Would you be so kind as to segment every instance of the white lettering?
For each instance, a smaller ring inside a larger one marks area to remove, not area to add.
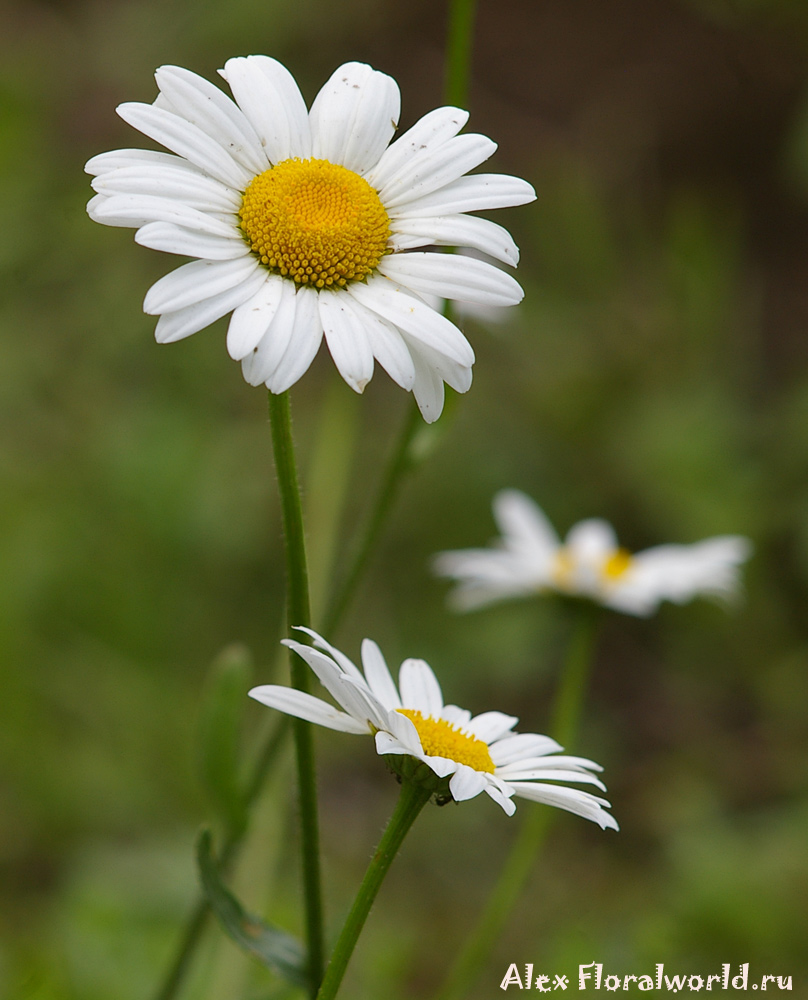
[[[586,981],[592,978],[592,973],[583,970],[595,968],[596,972],[596,981],[595,988],[600,990],[600,982],[602,970],[602,964],[597,964],[594,962],[583,965],[579,965],[579,990],[586,990]]]
[[[777,979],[779,989],[784,990],[792,990],[792,976],[782,977],[778,976]]]
[[[627,991],[629,981],[637,981],[637,976],[633,975],[625,975],[623,983],[623,989]]]
[[[654,983],[650,975],[642,975],[638,982],[638,988],[643,991],[649,990],[654,988]]]
[[[542,974],[537,977],[536,982],[536,987],[539,991],[544,992],[551,992],[551,987],[547,985],[546,989],[544,984],[548,984],[549,984],[550,980],[549,976]]]
[[[704,985],[704,981],[702,977],[698,974],[694,974],[689,977],[688,984],[688,988],[692,991],[698,991],[702,989]],[[694,980],[698,980],[698,985],[694,985]]]
[[[747,985],[748,970],[749,966],[748,963],[740,965],[741,972],[732,979],[732,987],[735,989],[740,989],[747,990]]]
[[[706,988],[708,990],[713,989],[711,984],[713,981],[720,982],[721,980],[721,976],[717,975],[708,976]]]
[[[684,988],[686,982],[686,978],[683,974],[682,976],[675,976],[671,978],[664,976],[667,989],[677,991]]]
[[[509,967],[507,972],[500,985],[501,990],[506,990],[509,985],[517,985],[521,990],[523,987],[522,983],[516,963],[512,963]]]
[[[621,987],[621,981],[619,976],[615,975],[606,976],[605,985],[607,991],[618,991]]]

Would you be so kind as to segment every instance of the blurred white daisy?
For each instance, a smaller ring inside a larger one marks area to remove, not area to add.
[[[423,301],[428,294],[484,306],[514,305],[524,294],[515,279],[490,263],[417,248],[435,246],[469,247],[514,266],[519,252],[508,232],[491,221],[464,213],[523,204],[536,197],[528,182],[504,174],[466,174],[492,156],[497,144],[479,134],[459,134],[469,115],[454,107],[436,108],[391,144],[399,120],[400,96],[396,81],[362,63],[346,63],[332,75],[308,111],[294,78],[279,62],[263,55],[230,59],[221,72],[236,101],[202,77],[179,67],[163,66],[155,74],[160,93],[154,104],[126,103],[117,109],[122,119],[172,152],[126,149],[96,155],[86,166],[97,194],[87,205],[91,218],[104,224],[137,228],[136,242],[155,249],[195,258],[156,282],[145,297],[144,310],[159,317],[155,336],[161,344],[185,338],[232,311],[227,338],[229,355],[242,363],[245,380],[280,394],[307,371],[324,336],[337,368],[350,386],[360,393],[373,375],[374,357],[399,385],[413,392],[425,420],[434,421],[442,410],[445,382],[461,393],[469,389],[474,353],[460,330]]]
[[[284,639],[285,644],[305,660],[343,711],[309,694],[283,686],[267,685],[254,688],[249,695],[266,705],[324,727],[348,733],[374,735],[378,754],[397,755],[391,765],[398,773],[432,787],[438,799],[461,801],[472,798],[484,791],[510,815],[515,812],[514,795],[561,808],[597,823],[603,829],[618,828],[605,800],[586,791],[553,783],[568,782],[591,784],[605,791],[603,784],[590,772],[602,770],[598,764],[583,758],[560,755],[562,747],[545,735],[513,733],[517,718],[491,711],[474,717],[468,711],[444,703],[440,685],[428,663],[420,659],[407,659],[402,663],[397,687],[376,642],[365,638],[361,651],[364,675],[350,659],[310,629],[300,629],[313,637],[314,647]]]
[[[612,526],[600,519],[588,519],[573,526],[563,543],[542,511],[531,498],[516,490],[506,490],[496,494],[493,503],[494,518],[502,535],[491,548],[443,552],[434,558],[435,573],[459,582],[450,599],[459,610],[468,610],[505,599],[549,591],[590,599],[612,609],[639,616],[651,615],[664,600],[682,604],[699,595],[728,600],[736,595],[739,587],[739,566],[751,555],[751,542],[740,536],[720,536],[689,545],[661,545],[633,555],[619,545]]]

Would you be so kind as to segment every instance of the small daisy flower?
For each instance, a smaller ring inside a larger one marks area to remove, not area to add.
[[[510,816],[515,812],[514,795],[561,808],[597,823],[602,828],[619,829],[603,798],[556,782],[588,783],[605,792],[605,787],[593,773],[602,770],[598,764],[583,758],[560,755],[561,746],[545,735],[513,733],[517,718],[493,711],[472,717],[469,711],[444,703],[440,685],[430,666],[421,659],[406,659],[401,666],[397,687],[376,642],[365,638],[361,650],[363,673],[349,658],[310,629],[301,629],[313,638],[314,647],[284,639],[284,643],[304,659],[342,709],[308,694],[283,686],[267,685],[254,688],[248,694],[263,704],[327,728],[348,733],[373,735],[379,755],[391,755],[391,768],[408,780],[424,783],[435,792],[437,801],[464,801],[485,792]]]
[[[612,609],[637,616],[650,616],[664,600],[682,604],[700,595],[730,601],[739,589],[739,566],[751,555],[751,542],[740,536],[720,536],[689,545],[661,545],[633,555],[619,545],[612,526],[600,519],[588,519],[573,526],[563,543],[542,511],[527,495],[515,490],[505,490],[496,495],[493,502],[494,517],[502,536],[489,548],[441,552],[434,560],[435,573],[459,582],[450,599],[459,610],[469,610],[505,599],[554,590],[568,596],[587,598]]]
[[[375,359],[404,389],[412,391],[426,421],[436,420],[442,410],[445,382],[461,393],[470,388],[473,350],[460,330],[423,300],[431,295],[481,306],[515,305],[524,294],[513,277],[488,262],[417,248],[445,246],[474,249],[512,266],[518,262],[518,249],[505,229],[467,212],[524,204],[536,196],[528,182],[502,174],[467,174],[493,154],[497,145],[483,135],[458,134],[468,120],[467,112],[448,106],[431,111],[394,142],[401,99],[396,81],[362,63],[348,63],[337,69],[308,109],[290,72],[266,55],[231,58],[221,72],[235,100],[203,78],[181,67],[163,66],[155,74],[160,93],[153,104],[125,103],[117,109],[121,118],[171,152],[125,149],[97,155],[86,166],[97,194],[87,205],[91,218],[107,225],[137,228],[136,242],[154,249],[194,258],[157,281],[145,296],[144,311],[157,317],[156,338],[161,344],[181,340],[232,311],[227,337],[228,353],[241,364],[246,381],[281,394],[306,373],[324,337],[341,376],[358,393],[371,379]]]

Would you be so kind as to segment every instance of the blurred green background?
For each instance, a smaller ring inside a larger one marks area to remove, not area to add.
[[[629,548],[741,532],[755,541],[742,606],[730,613],[706,603],[666,608],[647,622],[613,614],[605,621],[577,752],[603,763],[620,835],[561,815],[520,906],[470,998],[493,998],[511,961],[574,977],[579,963],[604,962],[607,972],[718,972],[722,963],[793,977],[796,997],[808,978],[808,764],[808,8],[802,0],[479,0],[470,125],[501,143],[490,168],[527,177],[539,193],[535,205],[496,214],[520,242],[526,300],[499,325],[465,322],[478,357],[472,389],[443,420],[435,449],[406,484],[359,595],[334,641],[354,657],[364,634],[378,639],[390,662],[425,656],[440,674],[447,698],[477,711],[496,708],[519,715],[524,731],[545,730],[568,625],[554,605],[528,600],[457,618],[444,610],[445,585],[428,575],[432,552],[482,544],[494,534],[489,502],[496,489],[514,485],[533,495],[563,532],[581,516],[607,516]],[[142,1000],[153,994],[196,893],[192,849],[197,829],[212,815],[199,776],[197,734],[208,666],[227,644],[243,641],[254,655],[256,683],[285,676],[276,652],[283,614],[282,550],[264,392],[248,387],[224,351],[224,322],[180,344],[157,348],[142,296],[175,261],[133,245],[131,232],[92,225],[83,210],[90,191],[82,164],[97,151],[146,143],[113,114],[120,101],[154,99],[153,68],[175,62],[211,78],[230,55],[266,52],[287,63],[309,101],[340,61],[365,59],[401,83],[404,128],[441,101],[445,5],[431,0],[265,3],[174,0],[8,0],[0,13],[1,512],[0,637],[0,995],[22,1000]],[[377,902],[344,988],[345,997],[430,997],[487,893],[517,828],[491,801],[425,810]],[[332,436],[357,429],[338,534],[347,538],[373,493],[382,463],[412,402],[379,371],[361,400],[339,381],[324,351],[291,396],[309,509],[317,612],[328,577],[329,501],[342,493]],[[328,924],[335,933],[397,794],[369,742],[318,733]],[[292,776],[285,759],[258,811],[256,829],[233,881],[251,908],[299,931]],[[265,999],[281,995],[276,981],[212,930],[184,996]],[[245,761],[271,713],[246,704]]]

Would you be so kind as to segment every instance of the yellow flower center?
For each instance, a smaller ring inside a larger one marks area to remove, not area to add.
[[[617,580],[627,572],[631,565],[633,560],[629,551],[623,548],[618,548],[612,552],[604,564],[602,571],[604,578],[609,582],[613,582]]]
[[[376,191],[359,175],[344,167],[325,160],[292,158],[281,162],[253,179],[245,190],[239,215],[241,227],[253,253],[271,270],[300,284],[308,284],[318,288],[343,287],[349,282],[364,279],[376,268],[385,253],[390,232],[389,218]]]
[[[411,709],[397,709],[413,722],[420,738],[424,753],[429,756],[437,756],[447,758],[468,766],[477,771],[495,773],[495,766],[490,755],[488,746],[484,741],[463,732],[457,727],[444,720],[424,716],[420,711]]]

